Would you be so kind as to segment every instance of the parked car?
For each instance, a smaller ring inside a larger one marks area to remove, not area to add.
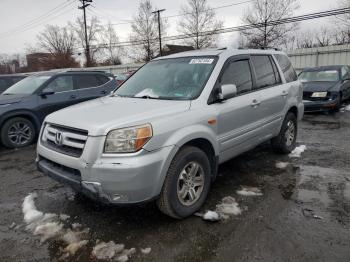
[[[67,184],[91,198],[115,204],[133,204],[156,199],[160,211],[174,218],[184,218],[196,212],[203,204],[208,194],[211,184],[217,175],[218,165],[270,139],[274,150],[285,155],[295,149],[298,121],[303,117],[302,87],[288,58],[284,53],[271,50],[221,50],[192,51],[155,59],[141,68],[111,95],[61,110],[46,117],[37,146],[37,165],[39,170],[50,177]]]
[[[29,75],[23,74],[12,74],[10,75],[0,75],[0,94],[2,93],[11,86],[21,80],[27,77]]]
[[[116,88],[116,83],[114,77],[106,73],[95,71],[55,71],[49,72],[39,73],[28,77],[8,88],[0,97],[0,136],[2,144],[9,148],[23,147],[32,143],[35,139],[39,131],[44,118],[49,114],[65,107],[95,98],[107,95]]]
[[[119,86],[129,78],[135,71],[135,70],[131,71],[128,71],[125,73],[120,74],[116,76],[117,86]]]
[[[305,106],[305,111],[311,112],[314,111],[324,111],[339,110],[343,101],[350,98],[350,67],[348,66],[338,65],[340,66],[325,66],[305,69],[300,73],[299,78],[303,85],[303,98]]]

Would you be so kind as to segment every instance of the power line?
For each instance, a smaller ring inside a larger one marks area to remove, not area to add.
[[[200,33],[199,36],[215,35],[220,34],[234,32],[244,31],[254,29],[261,28],[265,26],[273,26],[304,21],[309,20],[320,18],[333,16],[346,14],[350,14],[350,8],[342,8],[340,9],[336,9],[325,11],[308,14],[296,16],[273,21],[270,21],[265,24],[264,22],[260,23],[250,24],[239,26],[224,28],[214,31],[205,31]],[[129,41],[110,44],[95,45],[95,47],[105,48],[106,47],[124,47],[131,46],[140,45],[144,44],[147,40],[143,39],[145,40]],[[161,40],[166,41],[182,40],[194,37],[196,34],[190,34],[186,35],[177,35],[165,37]],[[149,41],[155,41],[158,39],[156,38],[152,39]]]
[[[253,0],[248,0],[250,1],[245,1],[229,4],[215,7],[207,9],[208,10],[214,10],[226,8],[239,5],[245,4],[253,2]],[[185,16],[193,13],[189,12],[187,13],[185,13],[174,15],[163,17],[163,19],[165,19],[177,17]],[[116,26],[119,25],[132,24],[133,22],[132,20],[128,20],[131,22],[112,23],[112,25]]]
[[[21,33],[42,25],[45,20],[46,23],[48,19],[52,20],[66,13],[67,7],[71,6],[72,5],[74,0],[70,0],[68,1],[60,4],[54,8],[36,18],[29,21],[12,29],[2,33],[0,33],[0,37],[5,37],[11,35],[15,33]],[[54,15],[53,17],[51,16]]]

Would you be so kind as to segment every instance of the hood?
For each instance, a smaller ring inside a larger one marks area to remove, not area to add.
[[[326,81],[328,82],[303,82],[303,90],[307,92],[324,92],[329,91],[334,88],[334,87],[339,86],[339,82],[330,82]]]
[[[189,110],[191,102],[186,101],[163,100],[113,97],[109,96],[89,101],[69,107],[51,114],[44,120],[47,122],[80,129],[87,130],[90,136],[97,136],[106,135],[110,130],[118,128],[125,127],[148,123],[152,123],[152,120],[161,118],[162,117],[170,117],[184,111]]]
[[[27,95],[22,94],[16,95],[7,95],[1,94],[0,97],[0,105],[9,104],[11,104],[21,102],[24,97],[29,96]]]

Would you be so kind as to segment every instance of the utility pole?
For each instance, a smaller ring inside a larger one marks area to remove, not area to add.
[[[82,4],[83,5],[77,8],[84,10],[83,11],[84,24],[85,42],[85,49],[86,61],[86,65],[87,67],[91,66],[90,49],[88,39],[87,25],[86,20],[86,8],[91,4],[87,4],[92,2],[92,0],[79,0]]]
[[[160,13],[166,10],[164,9],[160,9],[162,10],[157,10],[152,12],[153,14],[157,14],[158,22],[159,39],[159,42],[160,56],[164,55],[162,53],[162,49],[161,34],[161,24]]]

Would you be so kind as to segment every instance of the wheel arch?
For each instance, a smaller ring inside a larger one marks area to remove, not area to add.
[[[41,124],[37,117],[36,118],[35,114],[29,111],[14,111],[3,116],[0,121],[0,127],[2,127],[4,123],[10,119],[17,117],[21,117],[26,119],[32,122],[35,128],[36,133],[38,134],[39,130],[40,130]]]

